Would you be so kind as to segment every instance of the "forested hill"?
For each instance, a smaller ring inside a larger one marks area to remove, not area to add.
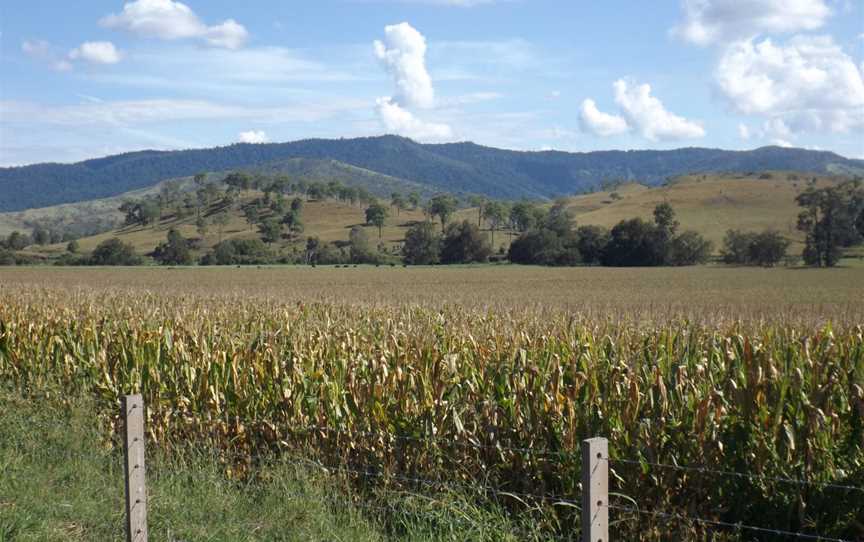
[[[111,196],[152,185],[166,179],[191,175],[203,171],[220,171],[258,167],[274,162],[295,158],[334,160],[391,177],[454,193],[478,193],[496,197],[516,198],[521,197],[537,198],[576,193],[598,185],[605,180],[633,179],[656,185],[671,176],[706,171],[732,171],[791,170],[820,173],[864,173],[864,161],[847,159],[830,152],[770,147],[747,151],[688,148],[664,151],[603,151],[584,153],[511,151],[480,146],[472,143],[422,144],[396,136],[376,137],[332,140],[312,139],[286,143],[260,144],[237,144],[225,147],[177,151],[146,151],[123,154],[71,164],[41,164],[12,168],[0,168],[0,211],[12,211]]]

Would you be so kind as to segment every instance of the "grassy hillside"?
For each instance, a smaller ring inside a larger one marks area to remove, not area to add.
[[[819,186],[839,182],[842,178],[826,175],[817,177],[787,172],[773,172],[765,174],[692,175],[676,178],[666,186],[653,188],[637,184],[625,184],[614,189],[570,198],[566,200],[579,225],[599,225],[612,228],[618,221],[638,216],[650,220],[655,206],[664,201],[672,204],[677,213],[681,228],[695,230],[714,242],[716,251],[721,247],[724,234],[729,229],[756,231],[775,228],[794,243],[789,252],[798,253],[804,238],[795,228],[799,208],[794,199],[815,177]],[[366,229],[371,240],[378,242],[378,228],[365,225],[364,207],[331,200],[307,201],[303,211],[304,234],[292,244],[299,248],[309,236],[319,237],[323,241],[347,241],[351,227],[360,226]],[[187,238],[199,238],[195,225],[195,216],[179,220],[169,218],[151,226],[132,226],[80,239],[81,251],[89,252],[105,239],[117,237],[133,245],[140,254],[147,254],[165,238],[169,229],[176,228]],[[223,239],[258,238],[258,229],[250,226],[238,207],[231,211],[231,219],[221,233],[212,224],[202,241],[201,255]],[[425,218],[420,210],[405,210],[398,214],[392,209],[381,234],[381,241],[393,250],[399,245],[411,224]],[[57,256],[65,250],[64,244],[32,248],[31,255]],[[507,248],[514,232],[496,231],[494,249]],[[453,219],[477,221],[477,208],[465,208],[457,212]],[[261,195],[251,191],[244,194],[241,201],[247,202]],[[285,241],[277,249],[283,251],[291,250],[292,243]],[[118,200],[103,200],[93,205],[117,204]]]
[[[635,184],[625,185],[612,191],[600,192],[569,199],[568,205],[574,213],[579,224],[594,224],[612,228],[621,219],[639,216],[651,220],[654,206],[663,202],[669,202],[676,211],[682,228],[695,230],[714,242],[715,250],[720,248],[726,230],[762,231],[769,228],[778,230],[794,243],[790,251],[799,251],[804,236],[795,228],[800,209],[794,200],[814,176],[785,172],[772,172],[764,174],[689,175],[677,178],[664,187],[650,188]],[[838,182],[839,178],[816,175],[818,187]]]

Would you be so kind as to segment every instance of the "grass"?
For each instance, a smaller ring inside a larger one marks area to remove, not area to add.
[[[621,197],[613,200],[610,192],[600,192],[568,198],[567,205],[574,213],[578,224],[611,227],[621,220],[639,216],[651,220],[654,207],[661,202],[670,202],[676,210],[682,228],[695,230],[714,242],[715,252],[721,248],[723,237],[728,229],[760,231],[771,228],[779,231],[793,243],[789,253],[801,253],[803,237],[795,228],[799,208],[795,202],[796,195],[805,189],[812,175],[773,172],[770,179],[762,179],[756,174],[714,174],[683,176],[663,187],[649,188],[635,184],[624,185],[613,190]],[[305,229],[303,236],[316,236],[325,241],[346,241],[352,226],[365,227],[371,240],[378,242],[378,228],[365,225],[364,208],[331,200],[306,202],[303,214]],[[187,238],[199,238],[193,216],[181,220],[167,219],[153,226],[123,228],[80,240],[81,250],[87,253],[107,238],[117,237],[131,244],[142,254],[150,253],[166,236],[169,228],[176,228]],[[88,203],[72,204],[14,214],[0,214],[0,233],[9,230],[25,216],[31,219],[38,217],[71,220],[82,214],[104,213],[117,207],[123,198],[117,197]],[[399,246],[410,224],[425,218],[420,210],[407,210],[397,214],[392,210],[381,233],[381,242],[391,248]],[[224,229],[221,239],[258,237],[257,229],[249,227],[240,210],[234,209],[230,223]],[[37,256],[57,256],[65,250],[64,243],[46,247],[31,247],[30,253]],[[508,248],[512,238],[506,230],[495,233],[495,251]],[[457,212],[451,220],[477,221],[477,208],[467,208]],[[204,249],[211,247],[221,238],[213,225],[204,239]],[[837,181],[835,177],[821,175],[816,177],[820,186]],[[246,200],[260,194],[247,193]]]
[[[226,476],[226,466],[215,456],[195,448],[164,450],[154,447],[148,452],[149,532],[151,541],[376,541],[515,540],[516,527],[498,513],[477,507],[459,495],[403,495],[367,499],[365,507],[340,478],[305,468],[303,464],[275,459],[258,463],[242,481]],[[0,417],[0,542],[70,541],[104,541],[125,539],[122,454],[110,432],[105,431],[106,412],[86,397],[59,402],[58,396],[25,396],[2,389]]]
[[[626,185],[615,190],[621,199],[613,199],[610,192],[601,192],[572,198],[567,205],[575,212],[578,223],[599,225],[611,228],[620,220],[638,216],[651,221],[654,207],[659,203],[668,202],[675,208],[682,228],[695,230],[714,243],[715,251],[721,249],[724,233],[730,229],[757,231],[776,229],[793,243],[790,253],[800,253],[803,245],[803,235],[795,229],[799,209],[794,198],[806,188],[813,175],[773,171],[769,179],[758,178],[760,174],[719,174],[682,176],[665,186],[651,189],[636,185]],[[836,181],[833,177],[819,175],[817,185],[823,186]]]

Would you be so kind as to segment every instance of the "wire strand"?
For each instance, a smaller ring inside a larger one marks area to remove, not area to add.
[[[720,470],[702,466],[684,465],[677,465],[654,462],[625,459],[600,458],[605,459],[611,463],[619,463],[637,465],[648,465],[654,467],[693,472],[697,472],[732,477],[744,478],[756,480],[771,481],[804,486],[813,486],[843,490],[864,492],[864,488],[855,486],[841,484],[827,483],[821,483],[813,481],[783,477],[776,477],[732,471]]]
[[[691,521],[708,525],[737,529],[743,529],[758,532],[773,534],[780,536],[791,537],[802,539],[817,540],[829,542],[853,542],[848,540],[816,535],[748,525],[739,523],[735,523],[691,517],[679,514],[665,512],[645,510],[637,508],[608,504],[607,509],[654,516],[669,519]]]

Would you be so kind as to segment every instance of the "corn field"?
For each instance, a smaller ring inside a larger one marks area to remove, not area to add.
[[[149,409],[148,428],[153,439],[169,449],[176,442],[198,441],[225,450],[227,457],[255,457],[258,453],[302,450],[325,462],[371,467],[388,475],[416,476],[456,484],[485,484],[516,493],[579,497],[580,440],[594,436],[608,437],[611,457],[638,461],[612,467],[613,491],[631,503],[690,515],[815,532],[852,539],[864,539],[864,495],[824,486],[829,483],[864,487],[864,326],[851,321],[808,323],[727,318],[709,322],[677,317],[644,319],[620,314],[606,317],[557,309],[505,310],[460,305],[354,304],[345,302],[172,293],[126,288],[63,288],[12,284],[0,289],[0,379],[29,393],[94,394],[111,414],[121,394],[141,392]],[[621,519],[618,539],[718,539],[698,526],[673,524],[645,518]],[[578,531],[578,514],[560,507],[534,506],[517,500],[500,503],[517,513],[535,514],[559,538]],[[763,477],[722,479],[652,468],[651,463],[701,465]],[[225,460],[228,475],[242,476],[245,461]],[[807,486],[781,483],[783,478],[807,481]],[[116,421],[106,415],[106,430]]]

